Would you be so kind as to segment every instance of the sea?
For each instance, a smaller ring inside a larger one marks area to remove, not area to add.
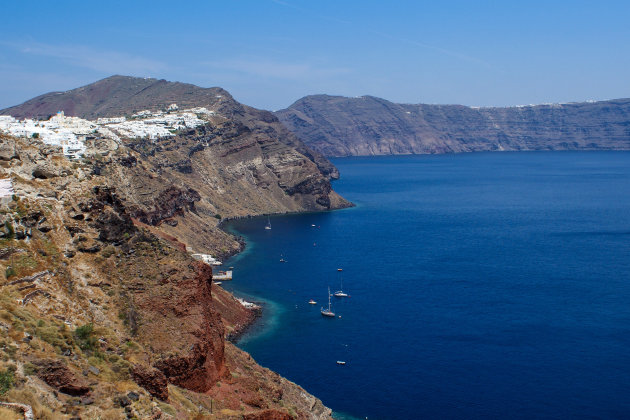
[[[268,217],[235,220],[227,228],[246,238],[246,250],[225,263],[234,267],[234,281],[222,285],[239,296],[263,304],[265,314],[237,343],[262,365],[276,371],[321,399],[341,419],[630,419],[630,152],[504,152],[439,155],[334,158],[342,176],[332,187],[357,207],[337,211],[270,216],[271,230],[267,230]],[[333,293],[342,288],[350,297],[330,299],[335,318],[322,317],[320,310],[328,305],[328,288]]]

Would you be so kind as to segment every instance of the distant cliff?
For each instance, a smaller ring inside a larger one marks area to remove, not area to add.
[[[415,154],[484,151],[556,150],[630,150],[630,99],[620,99],[608,101],[496,108],[476,108],[458,105],[399,104],[369,96],[354,98],[323,95],[303,97],[286,109],[276,112],[280,121],[310,147],[327,156]]]

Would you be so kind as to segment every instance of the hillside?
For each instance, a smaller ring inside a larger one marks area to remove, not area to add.
[[[238,252],[243,245],[218,227],[224,218],[277,213],[335,209],[351,204],[332,191],[329,177],[311,160],[313,155],[270,114],[240,105],[225,93],[214,102],[195,102],[211,110],[203,125],[177,130],[164,137],[105,138],[96,134],[86,136],[84,153],[80,159],[68,159],[60,146],[46,145],[41,138],[0,136],[0,262],[0,400],[31,405],[37,419],[97,418],[318,419],[330,418],[330,410],[299,386],[262,367],[228,341],[254,320],[256,313],[212,282],[213,268],[190,257],[192,253],[210,254],[221,259]],[[129,93],[135,78],[113,78],[125,85],[109,91]],[[166,94],[150,97],[162,104],[185,102]],[[146,99],[142,108],[160,110],[163,105],[152,105]],[[93,115],[118,116],[112,111],[94,111]],[[101,107],[109,98],[89,99]],[[56,95],[61,103],[67,100],[62,93]]]
[[[630,99],[620,99],[608,101],[499,108],[476,108],[457,105],[397,104],[376,97],[366,96],[355,98],[321,95],[303,97],[288,108],[276,113],[281,122],[310,147],[327,156],[445,153],[481,151],[558,150],[630,150]]]
[[[153,111],[163,109],[174,103],[183,108],[206,107],[217,112],[233,122],[246,126],[256,134],[274,138],[278,141],[294,149],[315,163],[323,174],[333,179],[338,178],[338,170],[318,153],[309,149],[279,123],[276,117],[271,112],[260,110],[243,105],[234,100],[228,92],[218,87],[202,88],[191,84],[146,78],[123,76],[112,76],[85,86],[64,92],[52,92],[34,98],[19,105],[0,110],[0,115],[9,115],[19,118],[47,119],[59,111],[64,111],[66,116],[75,116],[91,120],[101,117],[116,117],[133,114],[145,110]]]

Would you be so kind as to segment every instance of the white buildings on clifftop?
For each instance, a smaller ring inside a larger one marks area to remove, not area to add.
[[[77,158],[83,155],[86,149],[85,140],[91,138],[109,138],[119,142],[124,138],[148,138],[153,140],[158,138],[173,136],[178,130],[191,129],[207,123],[207,118],[215,113],[203,107],[193,108],[180,111],[177,104],[170,104],[166,112],[145,110],[135,114],[128,120],[125,116],[110,118],[100,118],[96,121],[91,121],[75,117],[67,117],[62,110],[46,121],[28,119],[18,120],[11,116],[0,116],[0,130],[14,136],[38,139],[46,144],[62,147],[64,155],[70,158]]]

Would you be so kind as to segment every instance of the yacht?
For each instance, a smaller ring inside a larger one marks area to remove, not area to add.
[[[347,293],[343,292],[342,276],[341,274],[342,270],[340,267],[338,270],[340,282],[340,290],[336,291],[334,294],[335,297],[343,298],[349,296]]]
[[[322,306],[320,311],[323,316],[335,318],[335,314],[331,309],[331,299],[330,288],[328,288],[328,308],[326,309],[323,307]]]

